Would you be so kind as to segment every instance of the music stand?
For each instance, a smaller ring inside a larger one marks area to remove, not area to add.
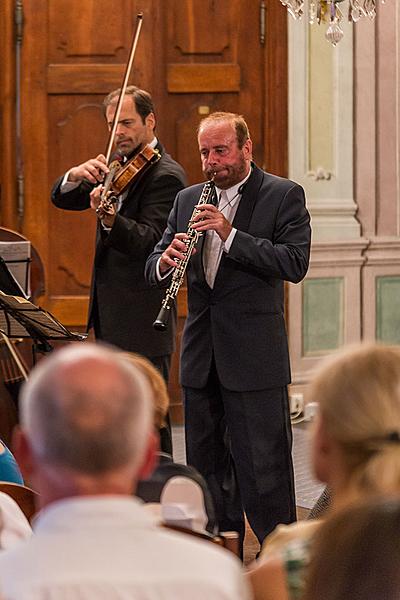
[[[48,312],[38,307],[25,298],[18,296],[6,294],[0,290],[0,331],[4,333],[8,338],[30,338],[33,342],[34,360],[36,351],[43,352],[48,352],[53,349],[49,341],[81,341],[86,339],[86,335],[70,331]]]
[[[9,295],[20,296],[27,299],[28,297],[25,291],[21,286],[17,280],[8,268],[5,260],[0,256],[0,290]]]

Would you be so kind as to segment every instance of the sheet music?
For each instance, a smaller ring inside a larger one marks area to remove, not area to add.
[[[31,293],[30,286],[30,269],[29,267],[31,255],[31,245],[29,241],[0,241],[0,255],[4,260],[8,268],[28,297]]]
[[[0,307],[0,331],[4,333],[7,337],[12,338],[29,338],[30,336],[25,327],[17,321],[3,309]]]

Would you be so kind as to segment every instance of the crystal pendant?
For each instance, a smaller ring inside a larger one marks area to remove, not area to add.
[[[325,36],[328,41],[332,43],[333,46],[335,46],[340,42],[343,37],[344,34],[338,22],[334,21],[332,21],[327,29]]]
[[[296,19],[300,19],[304,13],[305,5],[308,9],[308,18],[310,25],[317,23],[327,23],[326,38],[335,46],[342,38],[344,34],[341,25],[343,19],[343,15],[340,6],[346,6],[348,14],[348,21],[357,22],[363,17],[369,17],[371,20],[375,18],[377,13],[377,0],[346,0],[315,0],[284,0],[280,0],[281,4],[286,7],[290,15]],[[383,5],[385,0],[380,0]]]

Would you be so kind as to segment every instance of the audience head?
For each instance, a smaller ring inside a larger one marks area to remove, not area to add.
[[[153,420],[155,428],[158,430],[166,426],[166,417],[169,406],[169,397],[166,382],[159,371],[148,359],[141,355],[136,353],[122,352],[121,357],[129,363],[133,365],[142,372],[151,388],[153,403]]]
[[[319,529],[312,547],[312,557],[309,571],[307,575],[307,586],[304,600],[340,600],[347,598],[354,600],[374,600],[379,597],[388,600],[398,600],[400,585],[400,500],[398,499],[380,500],[371,504],[354,505],[334,515]]]
[[[314,465],[317,477],[330,485],[334,493],[346,491],[357,496],[367,494],[400,492],[400,349],[382,345],[366,344],[347,349],[324,363],[310,387],[310,400],[319,402],[320,409],[314,439]]]
[[[28,476],[35,482],[40,493],[50,497],[92,493],[131,493],[135,482],[151,469],[154,451],[152,428],[152,392],[146,379],[138,368],[122,359],[116,349],[90,344],[72,344],[44,359],[34,368],[21,393],[21,422],[22,430],[16,440],[17,457]]]

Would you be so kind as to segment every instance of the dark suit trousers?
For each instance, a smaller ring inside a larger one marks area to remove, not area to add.
[[[244,536],[244,511],[253,530],[260,542],[280,523],[289,523],[296,520],[293,468],[291,455],[292,439],[287,391],[287,387],[248,392],[237,392],[225,389],[220,383],[214,366],[204,389],[184,388],[185,404],[185,420],[187,463],[195,467],[204,477],[212,494],[216,510],[216,515],[220,530],[234,530],[239,532],[242,541]]]
[[[161,451],[172,455],[173,450],[172,447],[172,437],[169,413],[166,413],[166,426],[159,430],[160,438],[160,449]],[[168,385],[169,374],[171,361],[171,355],[162,355],[160,356],[149,356],[147,357],[160,372]],[[100,321],[98,317],[97,305],[94,304],[92,312],[92,324],[94,329],[96,340],[105,341],[102,335]]]

